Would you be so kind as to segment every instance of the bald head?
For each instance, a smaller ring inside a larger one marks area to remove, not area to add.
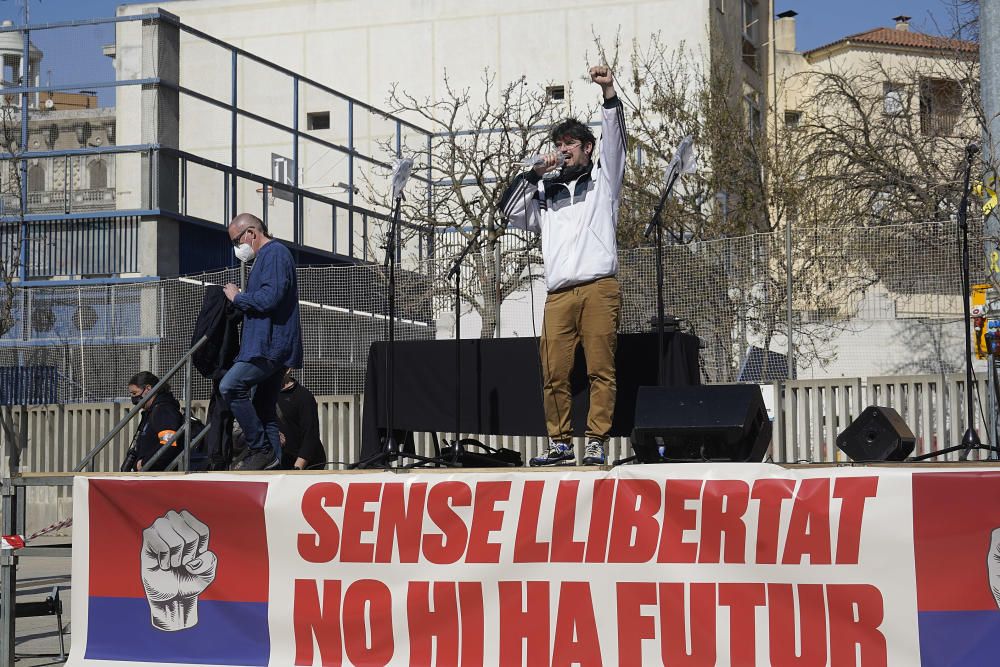
[[[234,246],[238,246],[242,242],[249,243],[256,251],[271,239],[262,220],[250,213],[241,213],[234,217],[228,227],[229,236]],[[253,230],[248,236],[246,233]]]
[[[242,231],[250,227],[263,230],[264,226],[263,222],[257,217],[250,213],[240,213],[233,218],[229,226],[229,230],[231,233],[237,231]]]

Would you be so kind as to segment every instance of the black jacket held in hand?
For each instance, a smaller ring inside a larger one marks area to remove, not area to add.
[[[149,405],[144,409],[139,426],[137,442],[138,457],[143,463],[142,471],[163,470],[175,458],[182,448],[182,443],[175,440],[169,451],[160,456],[152,467],[148,467],[148,463],[161,447],[173,436],[183,423],[183,418],[178,401],[168,390],[159,389]]]
[[[239,326],[243,316],[241,311],[232,305],[226,297],[221,286],[211,285],[206,287],[202,307],[195,324],[191,342],[192,347],[204,335],[209,339],[192,356],[193,365],[207,379],[220,380],[232,365],[240,347]]]

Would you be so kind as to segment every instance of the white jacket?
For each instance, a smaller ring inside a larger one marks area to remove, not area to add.
[[[602,123],[600,155],[589,172],[568,183],[543,180],[532,170],[518,176],[501,198],[500,206],[510,226],[540,233],[547,290],[551,292],[616,274],[618,270],[616,229],[620,197],[624,175],[626,144],[623,112],[619,99],[615,97],[605,101],[602,111]]]

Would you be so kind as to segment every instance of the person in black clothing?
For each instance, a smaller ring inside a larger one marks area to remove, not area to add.
[[[281,467],[286,470],[297,469],[302,470],[311,465],[326,461],[325,450],[319,436],[319,426],[318,407],[314,395],[294,378],[291,369],[287,369],[284,375],[282,387],[277,400],[277,414],[282,452]]]
[[[192,356],[192,363],[202,376],[212,381],[212,390],[205,420],[208,431],[198,448],[208,456],[207,469],[212,470],[228,470],[232,462],[234,453],[232,432],[234,419],[231,409],[221,394],[220,384],[227,371],[232,367],[240,346],[239,324],[243,318],[243,313],[226,298],[223,287],[216,285],[208,285],[205,290],[201,310],[196,320],[190,346],[194,347],[203,338],[207,338]]]
[[[180,443],[172,443],[171,451],[165,452],[150,466],[145,464],[172,438],[183,423],[183,417],[178,400],[172,395],[169,385],[164,385],[157,390],[144,406],[138,432],[136,444],[138,451],[137,471],[164,470],[180,451]],[[152,390],[159,382],[159,378],[150,372],[142,371],[133,376],[128,385],[128,390],[133,404],[137,405],[143,398],[147,398]]]

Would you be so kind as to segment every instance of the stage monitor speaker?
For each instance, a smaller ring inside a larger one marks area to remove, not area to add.
[[[837,437],[836,443],[839,449],[854,461],[902,461],[912,453],[915,443],[915,436],[897,411],[889,407],[869,406]]]
[[[638,461],[643,463],[717,461],[762,461],[770,445],[772,426],[765,408],[760,387],[755,384],[735,384],[731,385],[699,385],[666,387],[648,386],[638,388],[634,427],[631,438],[632,449]]]

